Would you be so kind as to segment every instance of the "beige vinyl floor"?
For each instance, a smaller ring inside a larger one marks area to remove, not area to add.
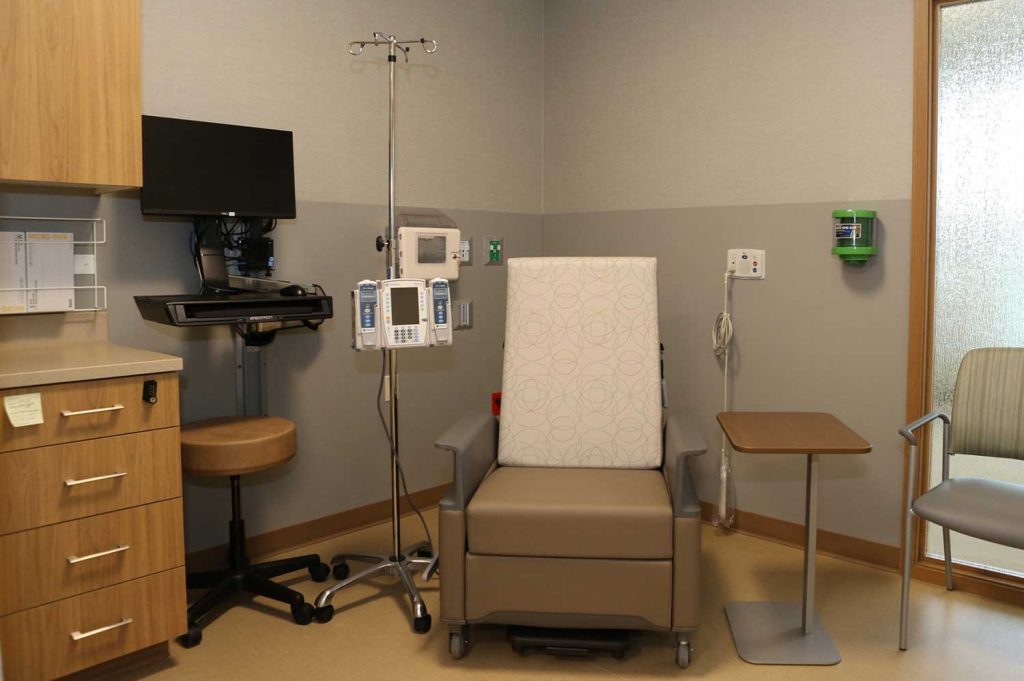
[[[424,596],[436,623],[425,637],[411,632],[407,601],[391,577],[338,593],[334,601],[339,610],[330,624],[294,625],[283,606],[260,599],[228,610],[206,625],[202,645],[187,650],[172,642],[170,661],[120,675],[118,681],[148,678],[154,681],[343,679],[360,681],[390,677],[425,681],[459,679],[515,681],[533,679],[573,681],[676,678],[750,680],[850,679],[881,681],[894,679],[971,680],[1024,679],[1024,609],[919,582],[913,582],[910,651],[897,651],[899,578],[893,573],[823,556],[818,559],[818,611],[844,657],[835,667],[755,666],[738,659],[723,611],[724,602],[735,600],[799,600],[802,571],[801,550],[739,534],[723,535],[706,526],[704,531],[702,627],[695,641],[695,660],[687,671],[674,666],[672,635],[646,634],[634,636],[632,648],[624,661],[601,655],[592,659],[563,659],[537,654],[522,657],[512,651],[501,628],[474,629],[471,652],[459,662],[448,658],[446,628],[438,622],[438,581],[424,586]],[[390,533],[385,524],[325,541],[310,548],[326,559],[341,550],[377,553],[387,549]],[[303,572],[287,582],[313,599],[321,588]],[[413,516],[402,523],[411,541],[421,534]],[[427,515],[436,537],[436,511]]]

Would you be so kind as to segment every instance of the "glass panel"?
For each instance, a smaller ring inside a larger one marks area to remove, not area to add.
[[[1024,0],[984,0],[941,8],[938,91],[935,322],[934,331],[934,408],[949,412],[958,363],[968,349],[991,346],[1024,346],[1024,145]],[[952,544],[954,560],[1024,575],[1024,552],[954,534]],[[1024,484],[1024,462],[961,455],[952,458],[951,475],[995,478]],[[932,429],[931,484],[941,481],[941,429]],[[942,557],[941,528],[928,525],[926,554]]]

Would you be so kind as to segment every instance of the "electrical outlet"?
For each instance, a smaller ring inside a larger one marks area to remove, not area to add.
[[[740,279],[764,279],[766,267],[766,251],[762,249],[728,249],[727,254],[727,269],[733,278]]]
[[[461,266],[467,266],[472,265],[472,253],[473,239],[471,238],[460,240],[460,250],[459,257]]]

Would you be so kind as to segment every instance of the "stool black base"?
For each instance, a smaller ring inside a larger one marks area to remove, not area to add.
[[[202,630],[198,623],[220,603],[243,592],[265,597],[290,605],[291,614],[295,622],[302,625],[309,624],[313,619],[315,610],[312,604],[306,602],[303,594],[273,581],[272,578],[306,568],[315,582],[324,582],[331,574],[330,566],[322,562],[318,554],[310,554],[251,565],[246,554],[244,521],[241,517],[240,490],[239,475],[230,476],[232,499],[232,518],[229,524],[229,567],[225,569],[188,574],[186,578],[188,589],[208,589],[205,593],[189,607],[187,615],[188,631],[178,639],[185,648],[193,647],[202,641]]]

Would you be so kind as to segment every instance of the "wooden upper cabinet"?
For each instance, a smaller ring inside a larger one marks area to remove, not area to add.
[[[104,189],[141,186],[140,0],[0,0],[0,181],[79,185]]]

